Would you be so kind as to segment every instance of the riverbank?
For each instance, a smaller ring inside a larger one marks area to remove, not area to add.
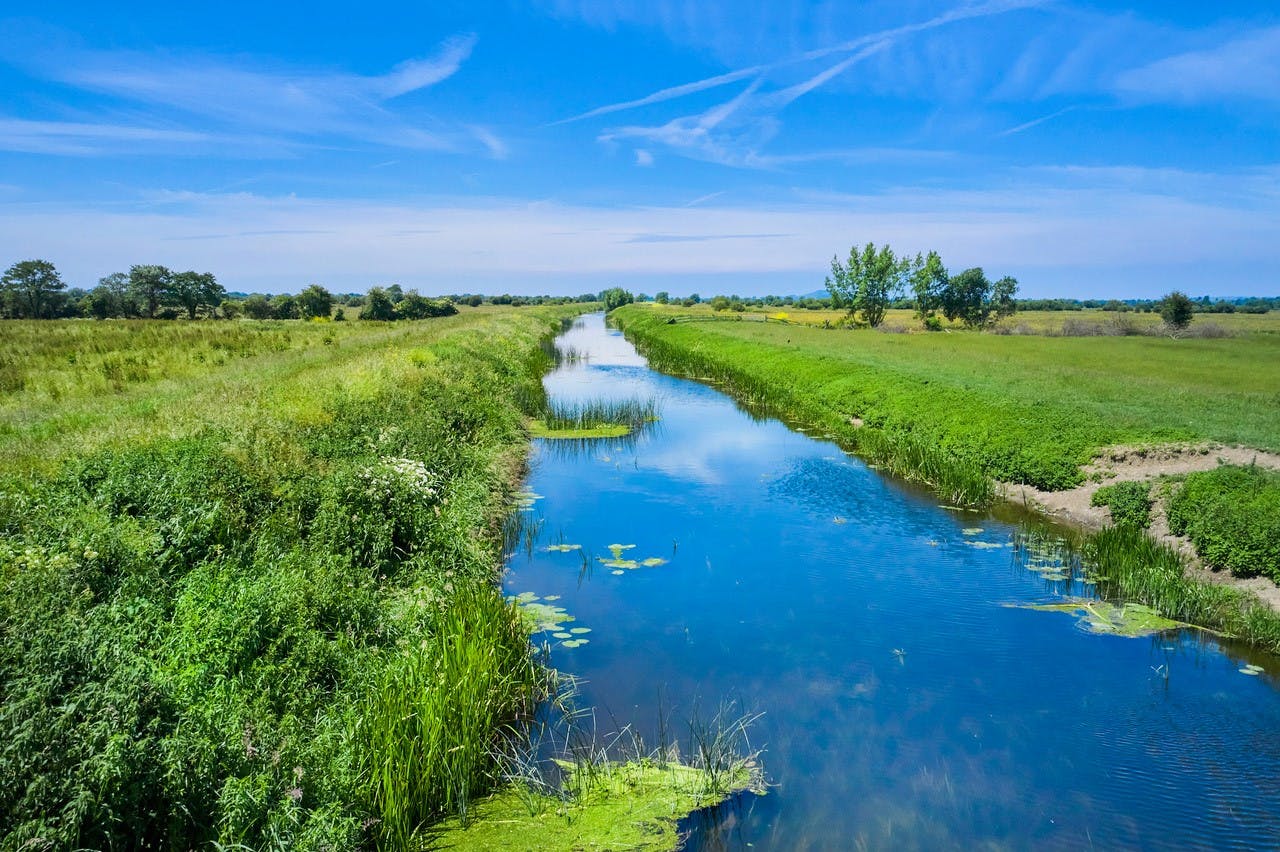
[[[998,495],[1025,495],[1031,508],[1052,509],[1051,499],[1031,506],[1037,495],[1090,495],[1116,472],[1087,467],[1110,446],[1150,447],[1177,442],[1241,442],[1271,450],[1280,445],[1280,425],[1274,417],[1274,388],[1280,385],[1280,342],[1267,337],[1202,340],[1020,338],[972,333],[949,335],[901,335],[728,321],[685,322],[682,309],[635,304],[609,315],[658,367],[682,375],[712,380],[755,409],[801,421],[818,433],[830,435],[891,472],[930,484],[947,502],[981,504]],[[1196,609],[1201,627],[1245,633],[1263,645],[1280,647],[1270,608],[1259,618],[1252,594],[1214,595],[1214,606]],[[1164,581],[1157,600],[1141,600],[1185,615]],[[1201,581],[1186,577],[1184,595],[1194,597]],[[1061,518],[1088,527],[1085,511]]]

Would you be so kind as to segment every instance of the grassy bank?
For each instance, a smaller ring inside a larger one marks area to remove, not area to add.
[[[462,811],[493,787],[492,758],[506,728],[526,715],[546,688],[546,676],[531,657],[524,623],[496,589],[500,530],[527,443],[522,421],[540,399],[541,338],[558,327],[565,309],[491,310],[408,325],[262,324],[7,323],[0,355],[12,378],[0,399],[0,736],[0,849],[193,848],[214,842],[260,849],[345,849],[374,845],[402,848],[420,824]]]
[[[682,309],[629,305],[610,314],[658,368],[716,381],[745,402],[831,435],[894,472],[930,483],[947,501],[976,503],[990,498],[992,479],[1027,483],[1053,491],[1081,482],[1080,466],[1106,446],[1182,440],[1217,440],[1274,450],[1280,443],[1275,391],[1280,385],[1280,340],[1269,336],[1195,340],[1163,340],[1145,337],[1081,339],[1007,336],[973,333],[902,335],[751,322],[682,321]],[[1181,558],[1143,533],[1150,507],[1147,486],[1127,483],[1099,494],[1125,522],[1086,539],[1083,546],[1104,595],[1141,602],[1176,620],[1206,627],[1280,652],[1280,617],[1247,594],[1187,578]],[[1173,497],[1169,518],[1176,527],[1185,515],[1188,535],[1211,554],[1210,564],[1232,567],[1243,559],[1262,572],[1260,559],[1273,552],[1276,487],[1273,474],[1227,467],[1217,472],[1190,475]]]
[[[975,333],[899,334],[748,322],[677,322],[683,309],[630,305],[611,314],[660,368],[722,381],[744,400],[794,415],[855,445],[864,454],[904,474],[922,478],[956,499],[990,496],[981,480],[1025,483],[1047,490],[1067,489],[1081,482],[1080,467],[1101,449],[1112,445],[1207,440],[1280,450],[1280,421],[1275,415],[1280,377],[1280,337],[1265,335],[1227,339],[1087,338],[1008,336]]]

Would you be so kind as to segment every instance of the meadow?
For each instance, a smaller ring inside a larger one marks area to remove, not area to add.
[[[5,323],[0,355],[8,379],[0,399],[0,687],[4,749],[0,759],[0,849],[171,848],[342,849],[373,845],[404,849],[424,823],[462,813],[495,784],[495,753],[553,686],[530,646],[527,626],[498,590],[502,522],[513,502],[527,444],[524,420],[542,404],[543,341],[579,308],[479,309],[454,317],[403,324],[65,322]]]

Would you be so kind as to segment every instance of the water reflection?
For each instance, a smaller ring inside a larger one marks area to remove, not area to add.
[[[690,849],[1011,848],[1210,848],[1280,846],[1279,703],[1270,677],[1242,676],[1240,652],[1193,631],[1138,638],[1092,635],[1064,615],[1021,607],[1090,593],[1069,548],[1055,552],[1052,537],[1020,539],[1016,511],[987,514],[946,510],[928,493],[881,476],[830,443],[811,439],[774,420],[755,420],[715,389],[651,372],[625,339],[590,316],[561,337],[560,346],[577,352],[545,380],[549,395],[563,401],[657,397],[662,421],[627,441],[605,440],[570,449],[539,441],[528,486],[539,495],[507,579],[509,591],[549,595],[593,629],[588,645],[553,650],[553,664],[584,679],[582,703],[655,743],[662,713],[676,719],[729,698],[764,714],[751,731],[773,786],[765,797],[746,796],[689,822]],[[620,570],[603,566],[611,544],[633,545],[625,554],[667,559],[664,564]],[[581,551],[547,551],[547,544],[580,543]],[[1274,673],[1275,659],[1248,659]]]

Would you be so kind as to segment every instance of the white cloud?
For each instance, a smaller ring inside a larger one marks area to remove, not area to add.
[[[654,165],[655,159],[652,153],[645,149],[636,149],[635,156],[637,165],[643,167],[650,167]]]
[[[1186,103],[1209,102],[1225,98],[1243,98],[1280,102],[1280,26],[1241,35],[1227,42],[1211,48],[1174,55],[1121,74],[1115,84],[1119,93],[1140,100]]]
[[[1253,279],[1232,282],[1232,292],[1270,288],[1280,270],[1280,221],[1273,215],[1280,192],[1280,169],[1220,176],[1088,169],[1027,172],[1015,185],[980,191],[905,189],[880,195],[797,196],[758,208],[704,203],[698,206],[613,208],[503,200],[425,200],[412,203],[173,193],[130,206],[6,203],[0,210],[0,257],[47,256],[77,284],[141,261],[212,270],[232,289],[293,289],[312,279],[345,290],[396,280],[434,293],[478,288],[538,292],[582,289],[579,284],[634,280],[688,283],[703,275],[757,281],[759,291],[787,289],[793,281],[820,285],[826,258],[857,241],[889,242],[904,252],[938,249],[953,268],[979,264],[998,274],[1016,274],[1033,294],[1039,280],[1113,281],[1129,292],[1162,292],[1189,269],[1214,268],[1221,276],[1252,269]]]

